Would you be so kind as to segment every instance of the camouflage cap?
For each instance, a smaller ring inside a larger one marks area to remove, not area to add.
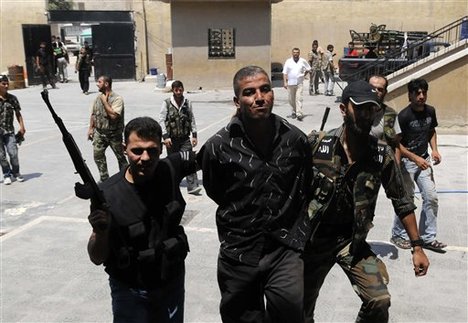
[[[346,104],[350,101],[357,106],[368,103],[373,103],[376,105],[380,106],[378,96],[376,90],[367,82],[360,80],[361,81],[356,81],[349,84],[343,91],[341,101],[342,103]]]

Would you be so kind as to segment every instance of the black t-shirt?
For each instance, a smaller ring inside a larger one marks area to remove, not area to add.
[[[398,120],[400,125],[402,138],[401,141],[402,145],[406,147],[410,151],[421,157],[427,157],[428,151],[428,143],[430,140],[434,130],[438,125],[435,108],[425,104],[424,110],[420,112],[413,110],[410,105],[409,105],[398,114]]]
[[[49,64],[51,61],[51,57],[50,53],[47,48],[44,48],[40,47],[36,54],[39,58],[39,64],[45,66],[49,65]]]

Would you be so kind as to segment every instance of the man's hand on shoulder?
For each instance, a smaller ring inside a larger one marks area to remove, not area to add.
[[[172,142],[171,138],[166,138],[168,139],[164,139],[163,143],[166,147],[167,148],[171,148],[172,146]]]

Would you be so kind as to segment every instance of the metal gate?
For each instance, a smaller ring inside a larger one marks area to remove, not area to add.
[[[41,79],[39,74],[35,70],[35,57],[38,50],[42,41],[45,41],[47,45],[46,49],[50,52],[52,58],[51,35],[50,25],[28,25],[24,24],[26,25],[22,25],[24,48],[25,51],[26,67],[28,82],[29,85],[34,85],[41,84]]]
[[[96,80],[100,75],[107,75],[114,79],[135,79],[136,67],[135,69],[134,35],[134,28],[133,23],[100,23],[102,24],[92,26],[93,49],[95,76]]]

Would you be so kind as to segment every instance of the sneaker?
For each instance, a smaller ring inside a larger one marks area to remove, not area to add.
[[[199,194],[201,191],[201,187],[196,187],[190,190],[188,190],[188,194],[196,195],[200,195]]]
[[[303,115],[299,114],[297,116],[297,120],[300,121],[302,121],[303,117]]]
[[[389,241],[398,247],[402,249],[411,249],[411,244],[409,240],[399,237],[392,237]]]
[[[296,119],[296,113],[292,113],[289,117],[293,118],[291,119]]]
[[[5,177],[3,182],[5,186],[6,185],[10,185],[12,182],[11,178],[9,177]]]
[[[16,176],[15,176],[17,181],[20,182],[24,182],[24,177],[22,175],[18,175]]]
[[[429,243],[424,243],[423,248],[434,251],[435,252],[442,253],[446,253],[446,250],[443,249],[448,246],[444,243],[435,240]]]

